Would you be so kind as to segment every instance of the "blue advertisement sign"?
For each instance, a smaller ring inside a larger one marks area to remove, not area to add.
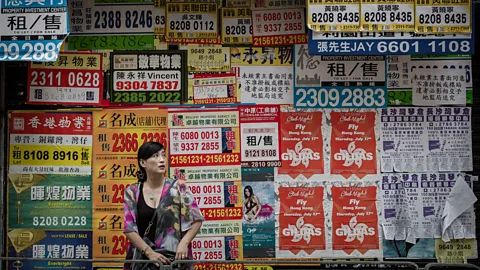
[[[7,234],[11,244],[8,248],[8,257],[20,257],[44,259],[46,258],[57,259],[92,259],[92,231],[48,231],[32,229],[14,229]],[[92,262],[72,262],[64,261],[60,262],[48,261],[9,261],[7,269],[69,269],[88,270],[92,269]]]
[[[379,108],[386,107],[387,90],[386,83],[386,56],[362,55],[364,56],[349,55],[336,56],[330,55],[312,55],[308,53],[307,45],[295,45],[294,56],[294,108]]]
[[[0,3],[0,38],[0,61],[23,61],[52,62],[56,60],[63,42],[69,33],[69,26],[66,0],[2,0]]]
[[[308,50],[311,55],[433,55],[464,54],[474,54],[474,42],[473,35],[467,34],[424,34],[397,32],[356,32],[352,33],[324,32],[314,32],[309,29]]]

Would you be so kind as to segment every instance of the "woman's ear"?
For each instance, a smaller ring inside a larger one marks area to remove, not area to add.
[[[146,161],[144,159],[140,159],[139,164],[140,162],[141,167],[145,168],[146,166]]]

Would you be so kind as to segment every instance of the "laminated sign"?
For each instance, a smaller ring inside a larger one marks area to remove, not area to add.
[[[361,0],[361,27],[362,31],[394,31],[403,32],[414,31],[415,27],[414,6],[414,0],[389,0],[385,1],[379,0]]]
[[[160,28],[166,24],[164,20],[165,10],[158,8],[154,8],[153,1],[109,1],[87,0],[69,0],[69,7],[72,35],[68,40],[68,49],[73,50],[145,50],[154,49],[154,38],[153,34],[156,28]]]
[[[347,179],[354,174],[361,179],[368,174],[377,174],[376,149],[376,139],[374,127],[375,125],[375,112],[331,112],[332,133],[331,138],[331,175],[339,174],[343,176]]]
[[[319,0],[307,0],[307,23],[310,30],[318,32],[352,32],[359,31],[360,25],[360,0],[341,0],[337,1]]]
[[[424,0],[416,0],[415,20],[416,32],[421,33],[471,33],[472,29],[471,27],[472,23],[471,19],[472,13],[471,0],[446,1]]]
[[[56,62],[37,63],[33,62],[29,63],[27,94],[27,104],[59,105],[57,104],[73,105],[100,105],[103,97],[104,75],[102,68],[102,54],[98,53],[61,53]]]
[[[218,38],[218,5],[215,3],[167,3],[166,8],[167,12],[166,21],[167,24],[166,29],[166,40],[170,42],[174,39],[186,39],[190,38],[213,39]]]
[[[111,82],[111,103],[178,103],[185,100],[187,89],[187,74],[186,51],[163,51],[159,52],[153,51],[130,52],[130,51],[112,53],[111,71],[112,75]]]
[[[385,56],[315,56],[309,54],[305,45],[296,45],[294,57],[295,57],[294,74],[295,79],[294,106],[297,108],[374,108],[386,106],[386,99]]]
[[[66,38],[70,31],[68,23],[67,8],[67,1],[63,0],[44,0],[40,1],[26,0],[18,0],[6,1],[0,2],[0,21],[2,22],[0,26],[0,61],[35,61],[48,62],[56,60],[64,39]]]

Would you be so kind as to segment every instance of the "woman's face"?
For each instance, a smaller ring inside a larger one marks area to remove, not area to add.
[[[153,155],[148,159],[145,162],[143,167],[144,167],[147,173],[154,174],[164,174],[166,169],[166,154],[164,149],[163,149]]]
[[[246,198],[250,197],[250,191],[247,189],[244,190],[245,197],[248,197]]]

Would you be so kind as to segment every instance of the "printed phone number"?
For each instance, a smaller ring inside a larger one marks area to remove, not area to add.
[[[194,269],[195,270],[242,270],[244,269],[244,265],[242,264],[215,264],[211,263],[213,264],[195,264]]]
[[[300,88],[302,89],[296,89],[294,93],[295,107],[300,108],[334,108],[338,107],[349,108],[356,108],[365,107],[369,108],[384,107],[386,106],[386,100],[385,98],[386,90],[382,88],[378,88],[374,90],[370,88],[364,89],[357,88],[355,89],[346,88],[339,90],[334,88],[330,89],[322,88],[318,89],[314,88],[306,89]]]
[[[312,22],[315,23],[353,23],[358,22],[360,21],[360,17],[358,12],[353,12],[337,13],[337,16],[335,17],[333,12],[328,12],[330,13],[312,13],[311,18]]]
[[[261,149],[263,150],[257,149],[249,149],[251,150],[246,150],[245,149],[244,154],[246,158],[257,157],[261,158],[266,157],[276,157],[277,155],[277,151],[273,149]]]
[[[23,152],[23,160],[51,160],[49,159],[58,160],[71,160],[75,161],[79,159],[79,152],[77,151],[55,151],[51,152],[47,151],[30,151],[26,150],[24,151]],[[13,159],[20,159],[20,157],[15,155],[14,155]]]
[[[179,81],[124,81],[117,81],[115,91],[130,90],[179,90]]]
[[[425,14],[419,14],[418,19],[419,24],[432,25],[438,25],[459,24],[465,24],[469,21],[468,20],[467,14],[444,14],[443,18],[440,14],[434,14],[429,13]]]
[[[122,48],[127,49],[135,49],[151,47],[153,50],[153,44],[148,43],[143,39],[147,37],[146,35],[123,35],[119,36],[102,36],[84,37],[72,36],[68,37],[68,49],[73,50],[85,50],[89,49],[93,50],[108,49],[118,49]]]
[[[180,143],[180,148],[182,152],[185,151],[199,151],[197,150],[206,151],[210,151],[219,150],[220,148],[220,143],[218,142],[202,142],[198,143],[194,142],[190,142],[186,143]],[[200,144],[200,148],[199,150],[199,146]]]
[[[57,225],[66,226],[86,226],[87,224],[87,218],[84,216],[64,216],[60,218],[58,217],[52,217],[48,216],[46,217],[40,217],[34,216],[33,219],[33,226],[38,227],[59,226]]]
[[[112,103],[160,103],[181,102],[181,93],[177,92],[151,92],[147,93],[143,92],[114,92],[112,98]]]
[[[77,71],[72,71],[65,75],[66,72],[61,70],[47,72],[34,70],[30,72],[31,77],[30,86],[42,86],[65,87],[100,87],[101,78],[100,71],[97,72],[93,71],[91,72],[87,71],[83,72]]]
[[[193,260],[224,260],[224,252],[222,251],[193,251],[192,253],[193,257]]]
[[[224,203],[223,196],[206,196],[202,197],[194,197],[194,199],[196,202],[200,207],[206,205],[215,205],[222,206]]]
[[[159,142],[165,145],[167,134],[163,133],[153,132],[155,133],[141,133],[140,136],[137,133],[112,133],[112,139],[113,143],[112,152],[137,152],[139,145],[139,140],[138,142],[139,136],[143,145],[147,142],[152,142],[150,141]]]
[[[171,165],[189,165],[210,164],[239,164],[240,160],[239,154],[213,154],[211,155],[172,155],[170,159]]]
[[[207,194],[218,194],[222,192],[222,190],[223,190],[221,185],[206,185],[202,187],[197,185],[189,185],[189,188],[192,194],[202,194],[200,193]]]
[[[56,44],[52,42],[45,43],[41,42],[33,43],[24,43],[20,45],[16,43],[11,43],[7,46],[8,45],[4,43],[0,43],[0,61],[10,60],[14,60],[41,61],[41,60],[54,61],[57,56],[56,52],[60,51],[61,46],[63,42]]]
[[[242,162],[241,167],[244,168],[263,168],[280,167],[282,166],[282,162],[280,161],[251,161],[249,162]]]
[[[308,34],[297,34],[295,35],[271,36],[265,37],[253,37],[253,40],[254,46],[266,46],[281,45],[285,45],[302,44],[307,43],[308,38]]]
[[[243,216],[241,207],[236,207],[238,208],[217,208],[211,209],[213,208],[203,209],[201,211],[202,215],[208,220],[230,219],[238,219],[242,217]]]
[[[297,22],[299,23],[288,23],[280,24],[282,23],[268,24],[264,24],[263,26],[264,32],[268,33],[269,32],[277,32],[284,31],[289,32],[294,31],[298,31],[303,29],[303,26],[301,22]]]

